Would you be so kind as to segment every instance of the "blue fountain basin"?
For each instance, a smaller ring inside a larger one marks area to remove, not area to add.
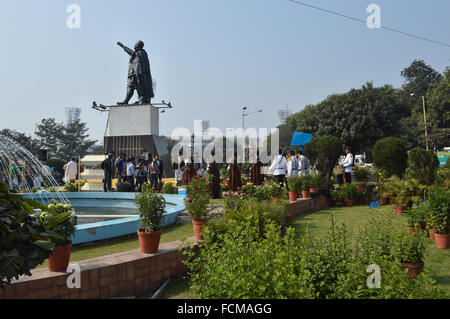
[[[90,192],[82,192],[78,193],[63,193],[67,198],[75,210],[77,217],[76,231],[72,240],[73,244],[79,244],[122,236],[135,233],[139,227],[139,220],[137,208],[134,202],[135,193],[112,193]],[[183,199],[184,196],[180,196],[168,194],[162,194],[167,203],[162,226],[174,224],[177,216],[185,209]],[[43,193],[38,196],[30,194],[21,194],[27,198],[31,198],[43,203],[46,205],[51,198],[58,199],[57,194],[53,193]],[[111,217],[105,217],[105,215],[137,215],[132,217],[117,218]],[[94,216],[99,214],[99,217]]]

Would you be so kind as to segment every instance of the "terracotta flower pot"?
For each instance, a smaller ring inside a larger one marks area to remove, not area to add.
[[[319,188],[310,188],[309,191],[311,193],[318,193],[319,192]]]
[[[273,201],[277,202],[278,201],[280,200],[280,196],[272,196]]]
[[[416,279],[417,276],[422,272],[424,267],[424,263],[422,262],[420,263],[413,264],[409,263],[402,263],[402,265],[403,267],[408,269],[409,279],[412,280]]]
[[[162,234],[162,230],[161,230],[154,232],[148,233],[150,232],[144,232],[139,229],[138,229],[137,233],[138,235],[140,247],[142,253],[151,254],[156,253],[158,250],[161,234]]]
[[[201,234],[203,226],[208,222],[205,220],[192,220],[194,231],[194,236],[196,239],[200,239],[203,240],[204,238]]]
[[[298,196],[298,193],[296,192],[289,192],[289,200],[292,201],[296,201]]]
[[[359,188],[361,192],[365,192],[366,190],[366,184],[364,183],[360,184],[358,184]]]
[[[450,247],[450,234],[442,234],[434,233],[434,236],[436,247],[440,249],[446,249]]]
[[[429,235],[431,239],[435,239],[434,229],[430,229],[428,230],[429,234]]]
[[[67,244],[66,245],[55,248],[48,259],[47,260],[48,267],[50,271],[55,272],[67,271],[65,270],[67,269],[70,259],[71,250],[72,246],[72,242],[71,242]]]
[[[344,204],[348,207],[354,206],[353,205],[353,200],[344,200]]]
[[[302,198],[309,198],[309,191],[302,190]]]
[[[403,215],[405,210],[406,210],[406,207],[405,206],[401,206],[397,205],[394,204],[394,212],[398,215]]]

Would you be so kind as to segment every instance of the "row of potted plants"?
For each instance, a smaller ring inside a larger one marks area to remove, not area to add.
[[[289,190],[289,199],[293,201],[297,200],[300,193],[303,198],[309,198],[311,193],[315,193],[319,192],[320,179],[320,175],[316,173],[310,173],[302,176],[298,176],[287,178]]]

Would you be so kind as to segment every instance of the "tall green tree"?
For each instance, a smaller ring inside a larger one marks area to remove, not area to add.
[[[81,122],[79,119],[64,126],[63,135],[60,142],[61,146],[59,154],[60,158],[71,156],[78,156],[82,157],[86,155],[91,147],[98,141],[94,140],[90,140],[89,138],[87,123]]]
[[[56,122],[55,118],[49,118],[47,119],[42,119],[40,123],[37,126],[35,133],[39,140],[39,144],[40,148],[47,149],[47,153],[49,158],[60,158],[61,150],[61,142],[63,138],[64,134],[64,124]]]

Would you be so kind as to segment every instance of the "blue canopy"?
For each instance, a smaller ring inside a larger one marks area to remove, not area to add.
[[[290,146],[302,146],[308,143],[312,140],[312,134],[294,131],[291,142]]]

